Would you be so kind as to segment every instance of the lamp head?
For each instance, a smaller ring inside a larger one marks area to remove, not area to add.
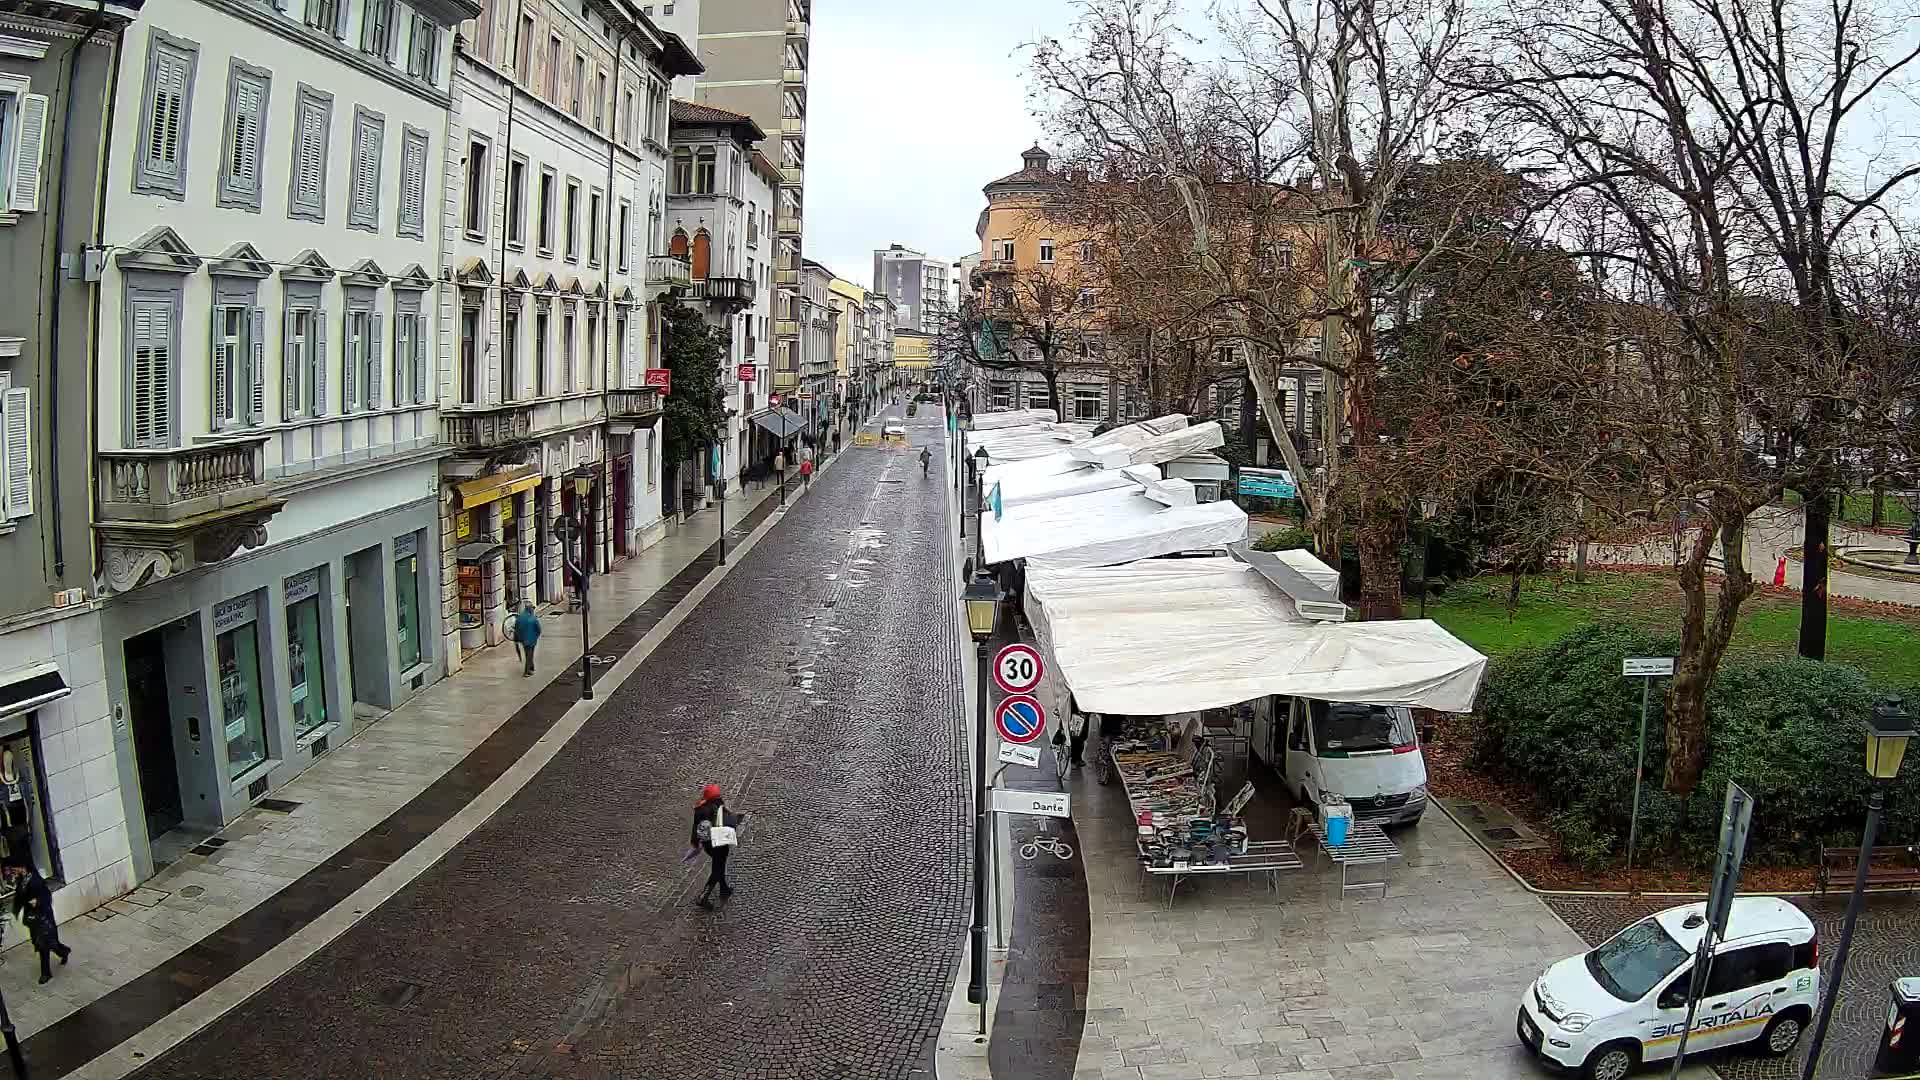
[[[1866,768],[1870,777],[1881,782],[1897,778],[1909,740],[1917,734],[1912,717],[1906,710],[1902,698],[1890,697],[1875,706],[1867,723]]]

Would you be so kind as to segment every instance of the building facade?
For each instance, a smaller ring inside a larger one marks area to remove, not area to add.
[[[688,46],[618,0],[566,5],[550,0],[485,1],[461,32],[454,63],[449,134],[435,167],[446,172],[432,227],[444,239],[446,288],[435,320],[450,357],[435,385],[448,452],[439,485],[440,607],[449,659],[502,642],[508,611],[560,602],[573,590],[568,565],[599,573],[666,535],[660,435],[661,391],[647,376],[657,365],[652,303],[671,291],[692,288],[686,261],[664,257],[670,81],[699,70]]]
[[[888,248],[874,251],[873,281],[875,289],[886,292],[896,305],[898,328],[934,335],[939,334],[953,313],[951,302],[953,283],[951,264],[898,244],[892,244]]]
[[[437,489],[442,446],[434,387],[442,353],[436,322],[440,244],[428,193],[441,190],[454,24],[475,14],[470,0],[290,0],[280,5],[224,0],[151,0],[125,34],[109,135],[98,281],[95,477],[104,661],[135,879],[142,879],[447,671],[440,630]]]
[[[54,885],[56,914],[64,919],[126,891],[136,881],[126,818],[126,795],[115,749],[95,581],[88,462],[94,449],[83,410],[91,372],[89,283],[65,268],[97,243],[95,225],[102,165],[98,132],[106,121],[123,30],[140,8],[134,4],[10,6],[0,36],[0,268],[11,288],[0,314],[0,563],[8,569],[0,583],[0,860],[31,862]]]
[[[827,437],[837,412],[838,327],[834,317],[831,299],[834,276],[825,266],[812,260],[804,260],[799,298],[796,311],[801,326],[799,404],[797,409],[805,424],[803,441],[816,445]]]

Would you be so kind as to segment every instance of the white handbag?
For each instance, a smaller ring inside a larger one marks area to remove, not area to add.
[[[710,846],[715,848],[736,846],[737,842],[737,831],[735,827],[724,825],[725,810],[723,805],[716,806],[714,823],[709,827],[707,841]]]

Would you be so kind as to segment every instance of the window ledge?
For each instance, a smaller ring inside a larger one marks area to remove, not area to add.
[[[338,721],[324,723],[296,739],[295,746],[300,749],[304,750],[308,748],[315,742],[328,736],[340,727]]]
[[[17,225],[20,220],[20,214],[12,211],[0,212],[0,227]]]
[[[230,781],[230,790],[232,794],[244,797],[248,786],[282,764],[279,759],[268,758]]]

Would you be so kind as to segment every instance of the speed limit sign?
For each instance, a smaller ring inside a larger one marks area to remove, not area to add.
[[[993,665],[993,676],[996,683],[1003,692],[1011,694],[1023,694],[1031,691],[1039,685],[1045,669],[1038,653],[1031,645],[1017,643],[1004,646],[996,655]]]

